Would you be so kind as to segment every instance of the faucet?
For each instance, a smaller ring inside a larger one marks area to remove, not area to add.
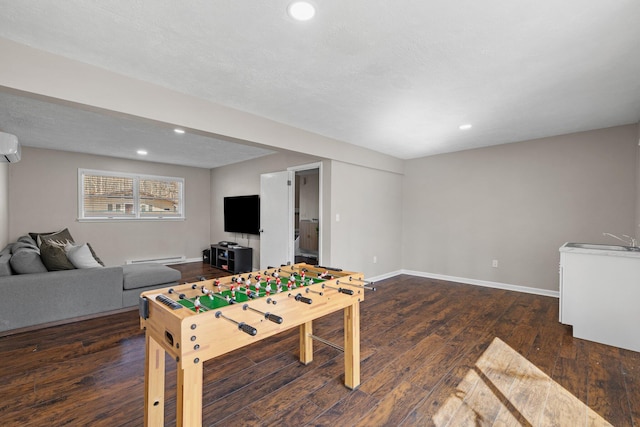
[[[634,248],[638,247],[637,246],[637,240],[634,238],[625,234],[621,235],[625,238],[624,239],[613,234],[604,231],[603,236],[609,236],[614,238]]]

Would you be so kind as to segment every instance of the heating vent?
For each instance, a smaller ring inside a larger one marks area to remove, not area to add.
[[[185,256],[174,256],[176,257],[158,258],[149,259],[127,260],[125,264],[153,263],[166,264],[170,264],[181,263],[185,262],[186,258]]]

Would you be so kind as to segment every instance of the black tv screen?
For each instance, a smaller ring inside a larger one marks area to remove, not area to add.
[[[260,200],[258,195],[224,197],[224,232],[230,232],[252,234],[259,235],[260,221]]]

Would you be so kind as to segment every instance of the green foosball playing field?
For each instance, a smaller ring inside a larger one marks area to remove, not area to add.
[[[219,286],[215,281],[211,289],[204,286],[200,287],[202,295],[191,297],[187,297],[183,294],[179,295],[178,303],[195,312],[201,312],[218,309],[233,304],[246,302],[253,299],[267,297],[270,295],[291,290],[298,289],[314,284],[326,281],[321,278],[303,278],[299,275],[295,275],[284,278],[279,284],[276,278],[270,278],[269,281],[261,280],[258,287],[256,282],[248,286],[244,283],[238,283],[234,286],[226,285]]]

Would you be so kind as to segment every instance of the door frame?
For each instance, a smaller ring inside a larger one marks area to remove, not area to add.
[[[321,161],[303,165],[293,166],[286,169],[294,172],[294,178],[292,181],[294,195],[296,190],[295,185],[295,172],[317,169],[319,174],[318,179],[319,184],[318,193],[319,200],[318,201],[318,226],[320,231],[318,234],[318,264],[322,266],[323,240],[322,236],[324,231],[323,222],[323,164]],[[292,248],[296,247],[294,240],[290,242]],[[294,214],[294,207],[290,214],[293,219]],[[295,234],[292,229],[293,239],[295,239]],[[295,252],[294,257],[295,259]]]

